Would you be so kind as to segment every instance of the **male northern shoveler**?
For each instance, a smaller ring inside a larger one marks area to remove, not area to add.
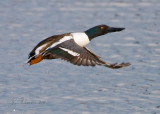
[[[75,65],[91,66],[100,65],[110,68],[115,69],[125,67],[130,65],[130,63],[126,63],[116,64],[118,63],[112,64],[102,61],[99,56],[96,55],[87,48],[86,45],[94,38],[108,33],[120,31],[124,30],[126,28],[120,28],[110,27],[106,25],[99,25],[84,31],[86,32],[75,32],[67,33],[59,35],[55,35],[47,38],[42,41],[30,52],[28,61],[25,63],[30,63],[30,65],[36,64],[44,59],[55,59],[60,58],[69,62]]]

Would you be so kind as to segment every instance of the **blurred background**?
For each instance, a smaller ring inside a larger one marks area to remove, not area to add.
[[[0,53],[0,112],[6,114],[23,114],[41,113],[52,114],[101,114],[107,113],[114,114],[156,114],[160,113],[160,41],[159,35],[160,31],[160,0],[136,0],[132,1],[126,0],[78,0],[80,1],[72,0],[0,0]],[[42,40],[50,36],[63,33],[72,32],[81,32],[100,24],[106,24],[115,27],[126,27],[124,31],[116,33],[104,35],[93,40],[87,47],[98,55],[102,57],[102,59],[110,63],[130,62],[131,66],[125,68],[114,70],[100,66],[92,67],[76,66],[61,60],[45,60],[38,64],[32,66],[24,65],[24,62],[27,60],[29,52]]]

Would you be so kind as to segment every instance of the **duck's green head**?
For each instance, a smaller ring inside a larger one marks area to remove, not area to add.
[[[103,25],[100,25],[96,26],[85,31],[85,32],[89,38],[91,40],[96,37],[99,36],[104,35],[108,33],[121,31],[125,29],[125,28],[109,27],[111,26]]]

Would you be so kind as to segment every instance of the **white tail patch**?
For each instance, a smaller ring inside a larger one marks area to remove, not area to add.
[[[41,49],[45,47],[47,44],[45,44],[39,47],[35,50],[35,55],[38,55]]]
[[[70,54],[74,56],[79,56],[80,54],[71,50],[65,48],[59,47],[61,49],[68,52]]]

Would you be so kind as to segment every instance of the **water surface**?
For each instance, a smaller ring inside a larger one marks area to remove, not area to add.
[[[0,0],[0,51],[1,55],[0,60],[0,112],[6,114],[23,114],[41,113],[62,114],[102,114],[106,113],[113,114],[160,114],[160,40],[159,36],[160,30],[160,0],[133,0],[135,1],[121,0],[91,0],[84,0],[78,1],[72,0],[68,1],[64,0],[15,0]],[[28,54],[39,41],[52,35],[70,32],[75,32],[84,31],[91,27],[101,24],[106,24],[117,27],[123,27],[127,28],[123,32],[111,34],[99,37],[91,42],[87,47],[98,55],[104,60],[111,63],[118,62],[130,62],[132,65],[126,68],[115,70],[109,69],[101,66],[91,67],[75,66],[62,60],[55,60],[49,61],[45,60],[40,63],[30,67],[28,66],[23,66],[25,61],[27,60]]]

